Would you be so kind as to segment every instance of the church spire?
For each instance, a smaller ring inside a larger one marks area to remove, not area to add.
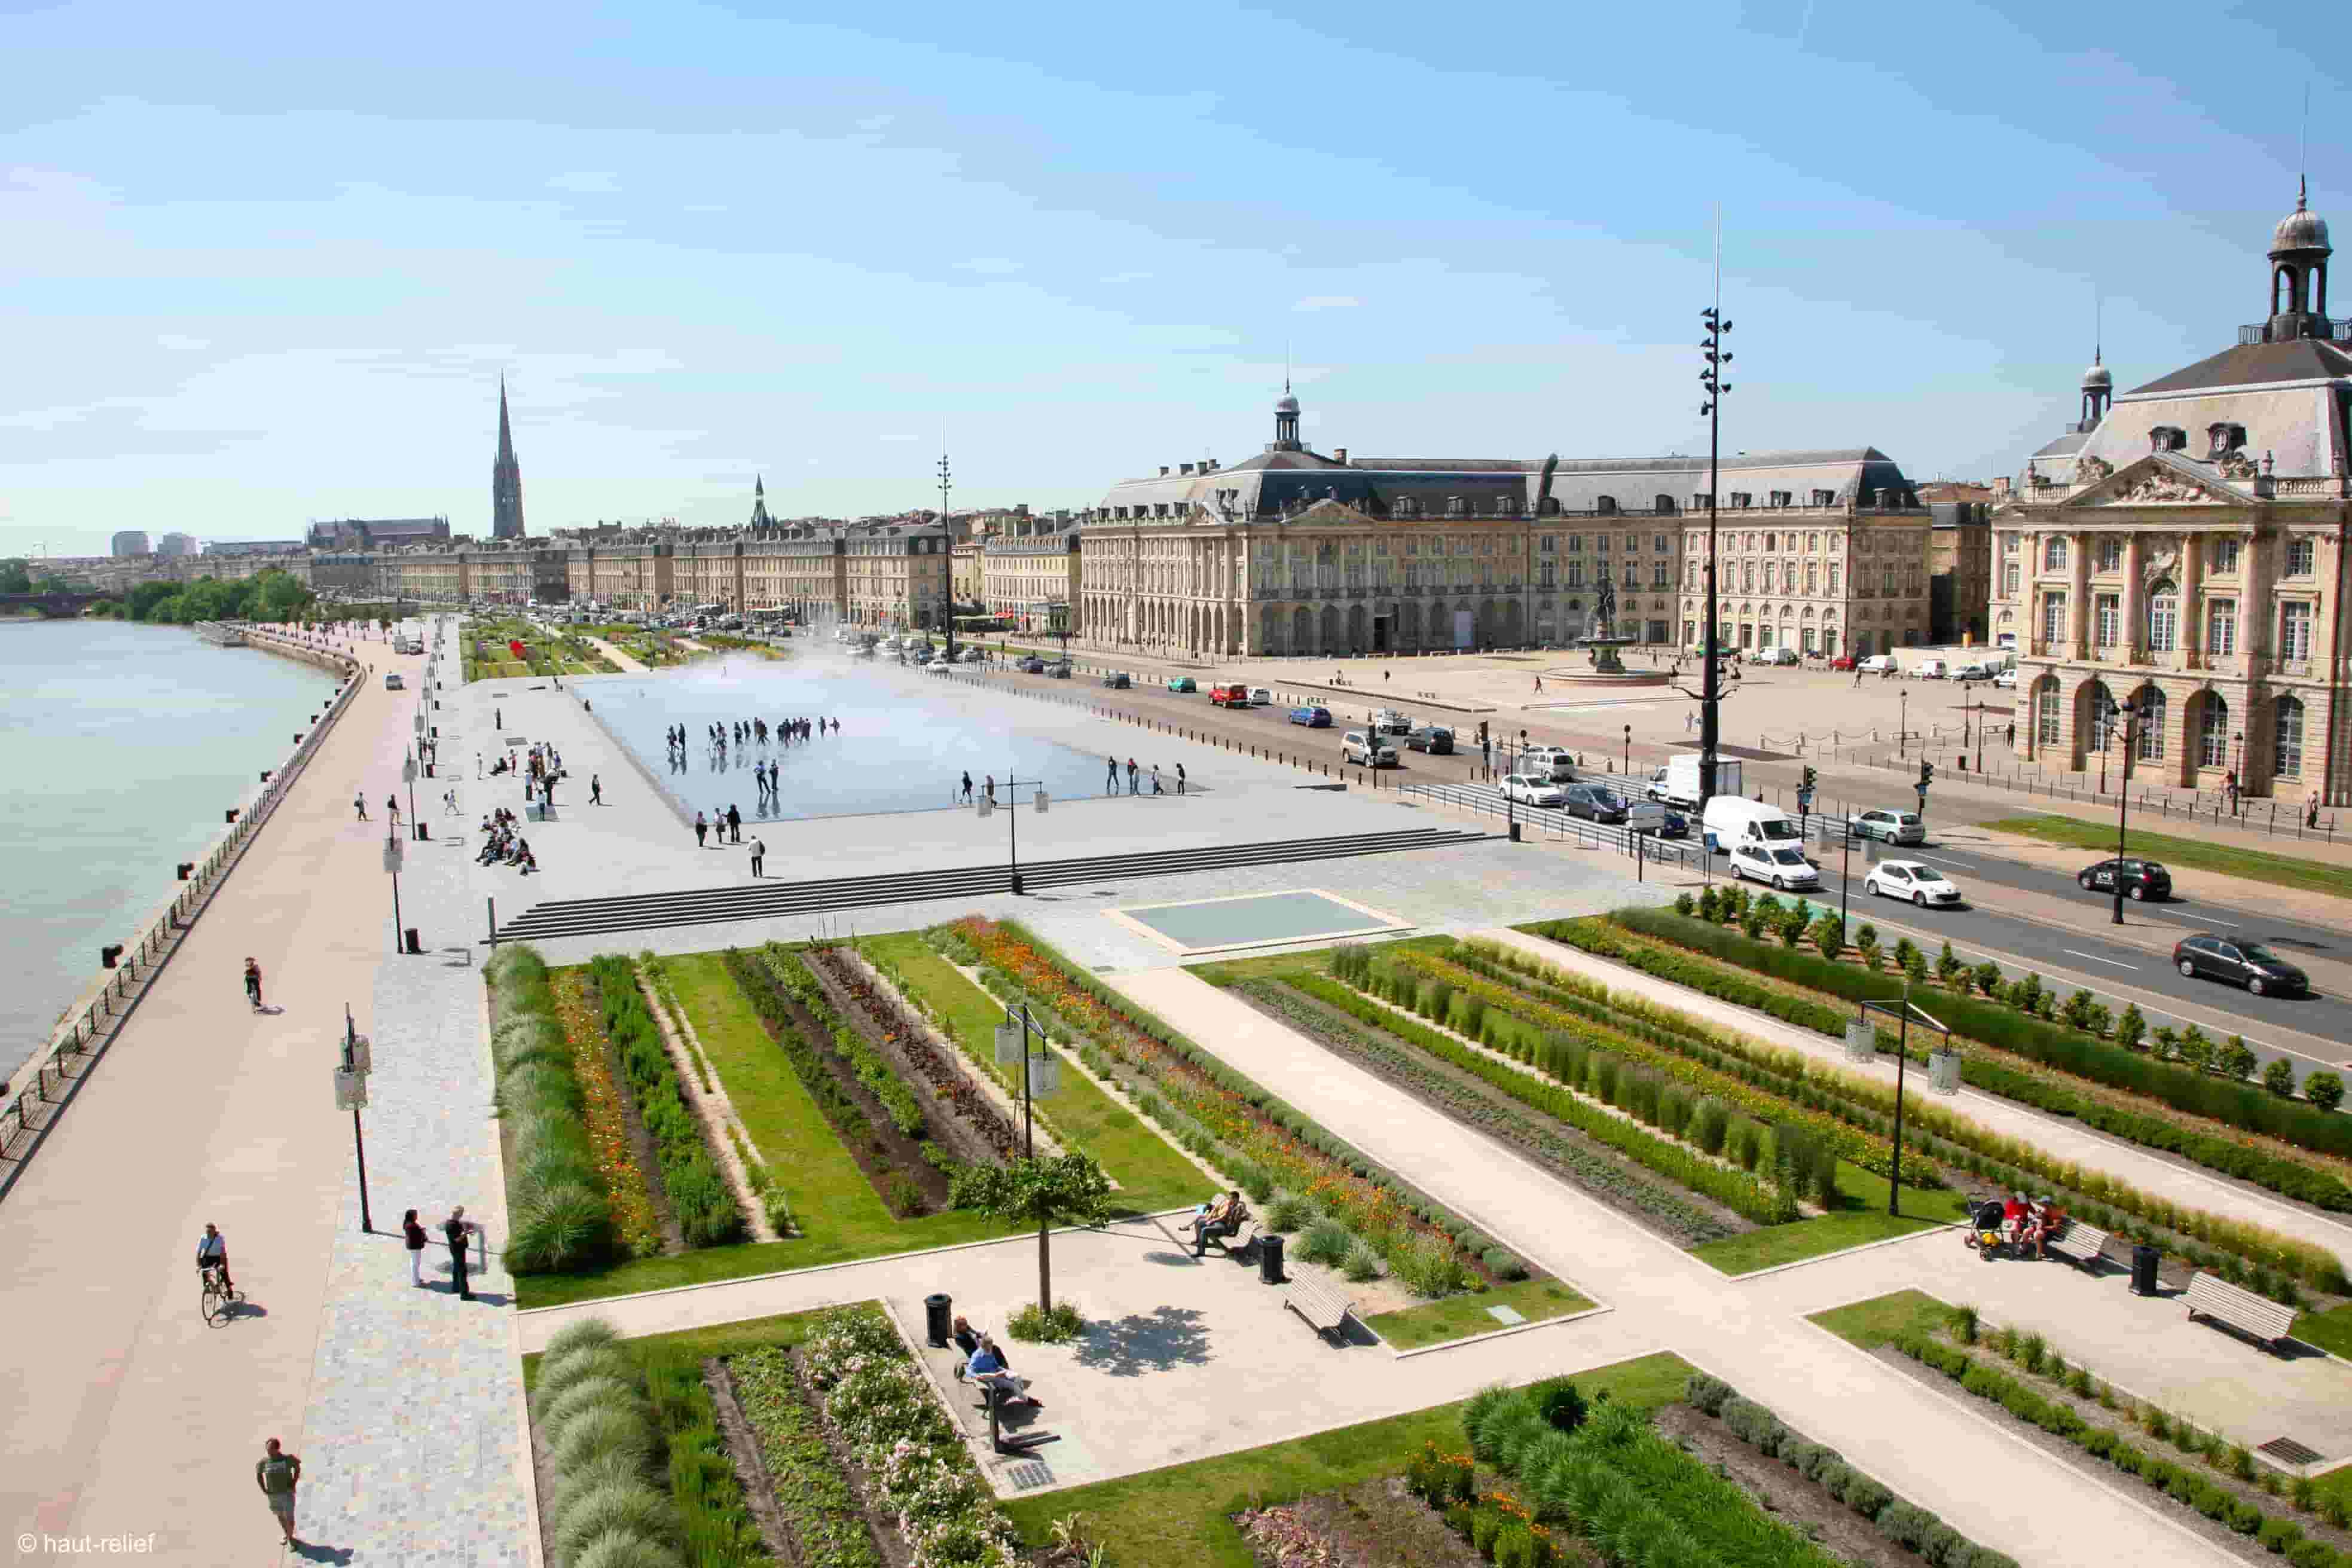
[[[755,528],[773,527],[773,520],[767,508],[764,499],[763,476],[755,476],[754,504],[750,519],[750,526]]]
[[[499,446],[493,467],[493,538],[520,538],[525,536],[519,464],[513,447],[507,391],[503,374],[500,379]]]

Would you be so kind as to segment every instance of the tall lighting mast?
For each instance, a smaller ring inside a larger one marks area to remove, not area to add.
[[[955,636],[954,540],[949,516],[949,500],[951,485],[950,463],[943,437],[943,450],[938,465],[940,492],[941,496],[940,520],[943,548],[947,553],[947,580],[944,601],[945,659],[952,666],[956,660]]]
[[[1733,326],[1720,309],[1720,220],[1717,216],[1715,303],[1702,312],[1706,336],[1701,346],[1706,367],[1699,376],[1707,394],[1699,413],[1710,421],[1710,449],[1707,547],[1706,571],[1701,729],[1698,793],[1700,842],[1704,846],[1706,805],[1717,790],[1721,688],[1719,629],[1717,518],[1719,504],[1720,406],[1732,383],[1721,377],[1734,355],[1722,346]]]

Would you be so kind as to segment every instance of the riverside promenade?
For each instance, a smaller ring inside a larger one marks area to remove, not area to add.
[[[0,1209],[0,1313],[13,1344],[0,1388],[7,1437],[0,1497],[17,1563],[71,1555],[76,1537],[130,1536],[159,1562],[219,1564],[425,1561],[390,1525],[438,1540],[443,1562],[523,1562],[526,1548],[510,1322],[495,1270],[476,1304],[412,1287],[396,1232],[402,1207],[464,1202],[494,1214],[498,1186],[477,968],[457,975],[475,1014],[434,1027],[430,995],[387,1010],[378,983],[394,961],[382,801],[398,784],[425,661],[362,641],[352,651],[375,667],[313,761],[155,981]],[[359,1236],[351,1118],[333,1110],[331,1080],[347,1006],[376,1043],[376,1096],[416,1083],[439,1104],[369,1115],[374,1236]],[[310,1545],[291,1560],[250,1478],[268,1437],[305,1458],[297,1531]],[[221,1227],[247,1306],[218,1326],[200,1315],[194,1247],[206,1221]],[[413,1417],[360,1434],[325,1428],[351,1385],[371,1385]],[[352,1307],[395,1292],[419,1314],[428,1301],[449,1330],[397,1339]],[[260,961],[270,1012],[248,1009],[239,978],[246,956]],[[367,794],[372,821],[354,821],[353,792]],[[409,690],[384,692],[385,670],[401,670]]]

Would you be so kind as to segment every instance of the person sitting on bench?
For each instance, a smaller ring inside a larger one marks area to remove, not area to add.
[[[1234,1189],[1223,1199],[1212,1203],[1193,1222],[1194,1239],[1193,1257],[1203,1257],[1212,1239],[1233,1236],[1238,1232],[1246,1215],[1246,1207],[1239,1189]]]
[[[967,1375],[968,1364],[971,1357],[977,1354],[981,1346],[981,1337],[963,1315],[957,1315],[953,1320],[951,1341],[961,1355],[953,1370],[955,1378],[961,1380]]]
[[[999,1346],[992,1338],[982,1336],[978,1349],[967,1363],[967,1377],[996,1396],[1000,1407],[1016,1404],[1041,1406],[1041,1401],[1026,1394],[1027,1383],[1012,1373]]]

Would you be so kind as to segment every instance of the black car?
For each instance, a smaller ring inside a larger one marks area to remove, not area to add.
[[[1126,672],[1114,672],[1103,675],[1102,684],[1105,687],[1112,689],[1131,689],[1132,685],[1131,678]]]
[[[1414,727],[1406,734],[1405,743],[1408,749],[1425,751],[1433,756],[1453,754],[1455,748],[1454,735],[1449,727],[1433,725]]]
[[[2188,977],[2211,977],[2243,985],[2254,995],[2275,993],[2298,994],[2309,991],[2308,975],[2260,943],[2201,933],[2186,937],[2176,945],[2172,960],[2181,975]]]
[[[1023,673],[1036,674],[1045,673],[1046,667],[1045,660],[1033,655],[1021,660],[1017,667]]]
[[[1626,821],[1628,814],[1625,803],[1602,786],[1578,784],[1567,787],[1565,807],[1571,816],[1591,820],[1603,824],[1621,824]]]
[[[2110,858],[2083,869],[2077,875],[2078,885],[2084,890],[2113,893],[2119,878],[2125,894],[2135,901],[2168,898],[2173,886],[2168,871],[2158,862],[2136,857]]]

